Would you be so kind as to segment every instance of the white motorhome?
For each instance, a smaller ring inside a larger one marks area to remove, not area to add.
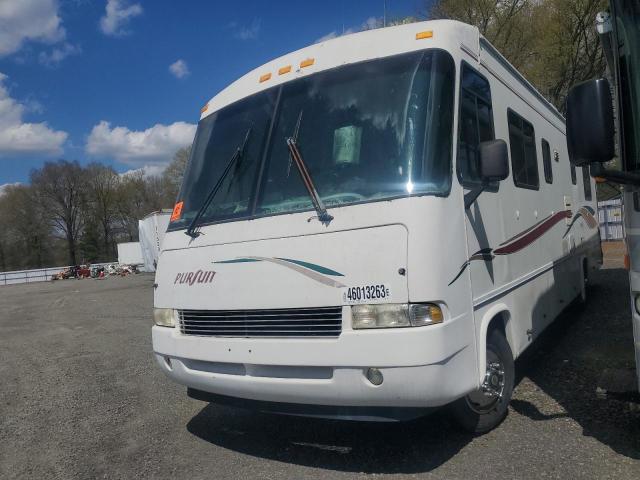
[[[165,239],[156,275],[153,347],[159,367],[194,398],[282,413],[356,419],[406,419],[447,404],[464,428],[485,432],[504,419],[514,384],[514,361],[574,299],[586,300],[587,273],[601,262],[594,183],[585,171],[568,167],[564,119],[472,26],[452,21],[431,21],[362,32],[322,42],[280,57],[248,73],[216,95],[204,106],[184,181]]]

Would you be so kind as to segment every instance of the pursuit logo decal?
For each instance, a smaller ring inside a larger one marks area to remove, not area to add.
[[[478,260],[487,261],[492,261],[496,256],[503,255],[508,255],[519,251],[530,245],[563,219],[572,218],[573,215],[571,210],[564,210],[548,216],[527,229],[512,237],[500,244],[497,249],[489,248],[484,248],[475,253],[461,266],[459,271],[455,277],[450,281],[448,285],[453,284],[462,274],[471,263]],[[592,229],[597,227],[597,221],[594,216],[595,212],[593,208],[589,206],[583,206],[578,211],[565,232],[562,238],[566,236],[579,218],[583,218],[588,227]]]
[[[174,281],[174,285],[177,284],[185,284],[191,286],[197,283],[200,284],[212,283],[213,279],[216,274],[216,272],[212,270],[205,271],[201,270],[189,272],[181,272],[177,274]]]
[[[269,262],[287,268],[307,277],[319,283],[336,288],[342,288],[346,286],[338,281],[329,277],[341,277],[345,276],[341,273],[326,267],[312,263],[300,260],[277,257],[242,257],[234,259],[212,262],[216,264],[230,264],[254,262]]]

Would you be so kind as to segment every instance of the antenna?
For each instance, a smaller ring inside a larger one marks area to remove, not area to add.
[[[386,0],[383,0],[383,27],[386,27]]]

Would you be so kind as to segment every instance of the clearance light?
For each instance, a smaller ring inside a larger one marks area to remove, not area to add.
[[[204,105],[200,110],[201,114],[207,111],[208,109],[208,103]]]
[[[594,177],[595,182],[598,183],[606,183],[606,179],[602,177]]]
[[[176,203],[173,210],[170,220],[171,222],[179,220],[181,216],[184,201],[179,201],[181,202]]]
[[[315,59],[313,58],[309,58],[305,60],[303,60],[300,64],[300,68],[303,68],[311,66],[315,63]]]
[[[268,73],[261,75],[259,79],[259,82],[262,83],[269,80],[271,77],[271,73]]]
[[[433,31],[422,31],[424,32],[420,32],[416,33],[416,40],[424,39],[428,39],[433,37]]]
[[[288,65],[283,67],[278,70],[278,75],[282,75],[290,72],[292,67],[290,66],[292,65]]]

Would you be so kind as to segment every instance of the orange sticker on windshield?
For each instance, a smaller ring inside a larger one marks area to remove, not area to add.
[[[176,203],[173,210],[170,220],[171,222],[176,221],[180,219],[183,206],[183,201],[179,201],[181,202]]]

